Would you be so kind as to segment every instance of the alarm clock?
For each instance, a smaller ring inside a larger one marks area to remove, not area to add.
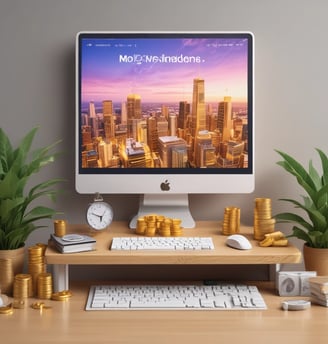
[[[88,205],[86,212],[86,219],[89,226],[94,230],[98,231],[103,230],[109,227],[113,219],[113,209],[108,203],[104,201],[102,197],[97,193],[95,198],[93,202]]]

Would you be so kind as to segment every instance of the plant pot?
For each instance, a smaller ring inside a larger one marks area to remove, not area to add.
[[[6,294],[12,295],[14,278],[15,275],[23,272],[25,255],[25,246],[20,248],[11,250],[0,250],[0,281],[1,293]]]
[[[304,244],[303,249],[303,256],[304,260],[305,268],[308,271],[316,271],[318,276],[328,276],[328,249],[326,248],[314,248],[307,246],[309,245]]]

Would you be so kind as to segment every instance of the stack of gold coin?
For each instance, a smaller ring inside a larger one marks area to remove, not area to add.
[[[166,218],[161,222],[161,225],[159,231],[160,236],[167,237],[171,236],[172,219]]]
[[[148,224],[149,221],[150,223],[158,221],[157,220],[157,215],[155,214],[148,214],[150,215],[145,215],[144,218]]]
[[[181,226],[181,219],[172,219],[171,234],[171,235],[175,237],[182,236],[183,234],[183,230]]]
[[[47,245],[43,243],[37,243],[36,246],[41,247],[42,251],[42,256],[44,257],[45,256],[45,252],[47,248]]]
[[[17,302],[21,302],[25,303],[24,300],[31,296],[32,292],[32,278],[30,274],[18,274],[14,276],[13,294],[14,300]]]
[[[52,295],[52,277],[51,273],[40,273],[38,277],[37,290],[37,294],[38,298],[43,299],[50,299]]]
[[[146,215],[142,217],[138,218],[137,223],[136,230],[136,234],[144,235],[149,237],[157,235],[168,237],[169,236],[182,236],[181,219],[173,219],[166,217],[162,215],[150,214],[151,215]]]
[[[66,233],[66,221],[64,220],[55,220],[54,223],[54,232],[57,237],[61,237],[65,235]]]
[[[147,220],[147,224],[144,235],[148,237],[150,237],[155,236],[157,231],[156,220],[152,219],[153,220]]]
[[[240,231],[240,208],[232,206],[230,207],[226,207],[224,210],[224,216],[222,228],[222,233],[225,235],[229,235],[237,233],[241,232]]]
[[[148,214],[150,215],[145,215],[143,218],[145,222],[144,231],[144,235],[150,237],[155,236],[157,232],[157,215],[155,214]]]
[[[28,248],[28,272],[32,277],[32,283],[33,287],[32,292],[32,296],[36,294],[37,286],[37,282],[39,274],[42,273],[46,272],[46,266],[44,258],[45,249],[46,245],[42,244],[37,244]]]
[[[166,218],[162,215],[157,215],[156,218],[156,223],[157,233],[159,233],[163,223],[165,219]]]
[[[147,223],[145,219],[145,218],[142,217],[137,219],[136,234],[143,235],[144,235],[147,227]]]
[[[271,198],[255,198],[254,217],[254,240],[263,240],[266,234],[274,232],[275,228],[275,220],[272,216],[271,203]]]
[[[14,276],[12,263],[12,259],[8,258],[1,258],[0,261],[0,284],[1,292],[5,294],[11,294],[12,292]]]

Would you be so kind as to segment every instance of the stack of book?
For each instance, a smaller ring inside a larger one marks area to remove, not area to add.
[[[311,295],[313,302],[314,302],[323,306],[328,307],[328,276],[319,276],[315,277],[309,278],[309,284]]]
[[[78,252],[91,251],[96,249],[96,240],[93,238],[89,236],[85,235],[73,234],[69,234],[62,237],[59,237],[53,234],[51,234],[51,240],[58,251],[62,253],[73,253]]]

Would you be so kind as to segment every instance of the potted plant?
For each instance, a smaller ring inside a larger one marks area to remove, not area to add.
[[[21,272],[23,261],[24,263],[24,248],[26,240],[31,233],[35,230],[47,226],[35,224],[39,220],[51,218],[56,214],[55,210],[37,203],[39,199],[45,196],[50,197],[53,201],[57,192],[54,186],[62,180],[60,179],[51,179],[39,182],[35,186],[30,186],[31,182],[30,177],[36,174],[45,166],[55,161],[57,154],[51,153],[54,147],[57,143],[31,151],[32,142],[38,129],[37,127],[27,133],[16,148],[12,146],[11,142],[5,132],[0,127],[0,260],[4,261],[9,253],[9,257],[13,262],[14,274]],[[15,263],[15,258],[17,254],[20,258],[20,263]]]
[[[291,203],[294,207],[302,210],[306,216],[304,217],[298,214],[290,212],[285,212],[275,215],[277,222],[288,222],[294,224],[290,237],[295,237],[304,241],[303,254],[305,266],[307,270],[313,270],[317,271],[318,275],[328,275],[328,181],[328,157],[322,150],[316,149],[321,161],[321,172],[317,171],[310,159],[308,171],[297,161],[289,155],[281,151],[275,150],[284,159],[276,163],[296,178],[296,180],[305,193],[302,197],[302,201],[291,199],[280,199],[283,201]],[[318,256],[319,262],[314,261]]]

